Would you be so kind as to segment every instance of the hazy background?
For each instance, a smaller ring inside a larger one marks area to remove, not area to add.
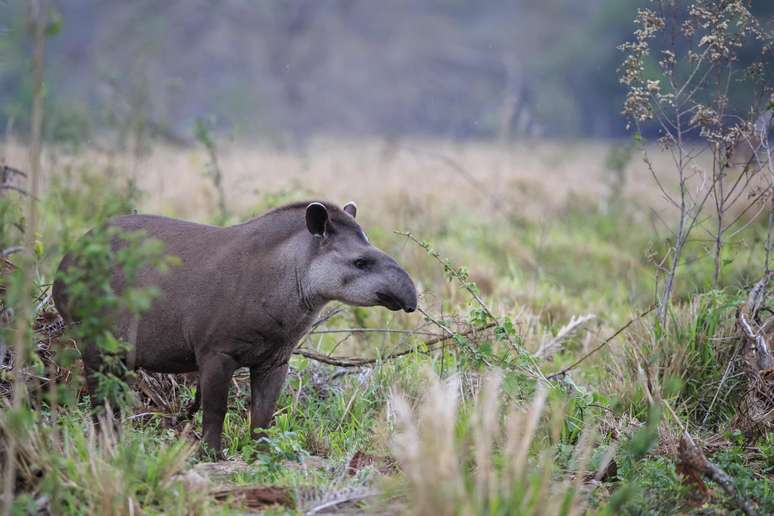
[[[441,0],[372,2],[349,0],[248,1],[244,0],[56,0],[46,55],[47,137],[65,141],[142,130],[176,143],[192,141],[197,119],[206,119],[222,136],[287,145],[300,144],[315,136],[361,136],[397,139],[416,136],[449,139],[516,139],[526,137],[619,137],[627,134],[620,112],[623,95],[615,73],[622,57],[616,49],[633,31],[632,17],[645,0]],[[7,125],[10,119],[21,134],[27,128],[30,99],[29,71],[30,42],[25,23],[26,3],[19,0],[0,1],[0,123]],[[774,15],[774,2],[759,0],[753,3],[757,14]]]

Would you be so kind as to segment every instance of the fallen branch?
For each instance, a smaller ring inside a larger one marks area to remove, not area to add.
[[[375,364],[378,360],[385,361],[405,356],[417,351],[417,346],[400,352],[393,353],[380,358],[347,357],[343,356],[332,356],[319,353],[308,349],[302,348],[296,349],[293,354],[330,365],[347,368],[362,367]],[[483,327],[471,329],[465,332],[456,334],[438,336],[423,343],[427,349],[426,352],[430,352],[434,351],[437,345],[449,340],[453,339],[455,335],[469,336],[469,335],[489,329],[497,325],[495,322],[491,322]]]
[[[265,509],[275,507],[281,507],[292,508],[296,505],[289,489],[284,487],[272,486],[255,485],[253,486],[244,486],[222,487],[210,491],[210,495],[220,502],[227,501],[236,502],[249,509]]]
[[[669,413],[682,430],[682,434],[678,448],[681,470],[690,475],[697,473],[701,473],[719,485],[747,516],[757,516],[758,512],[748,498],[742,497],[737,489],[733,479],[719,467],[707,459],[702,450],[695,442],[682,422],[666,400],[661,401]],[[649,400],[653,399],[649,392]]]
[[[719,467],[707,459],[700,447],[697,446],[687,431],[684,430],[679,445],[679,452],[680,458],[683,468],[687,467],[703,474],[718,484],[738,506],[743,512],[749,516],[757,516],[758,512],[748,498],[742,497],[736,487],[732,478]]]
[[[771,328],[774,323],[774,317],[762,321],[760,315],[766,305],[768,284],[774,276],[774,271],[768,271],[751,289],[746,302],[737,309],[737,322],[741,335],[741,342],[738,349],[741,349],[748,389],[741,402],[736,424],[748,433],[771,429],[772,423],[772,414],[774,410],[774,400],[771,395],[774,380],[770,373],[774,360],[769,341]]]
[[[647,310],[636,317],[629,320],[625,325],[620,328],[596,347],[570,365],[564,368],[558,372],[550,375],[546,378],[549,380],[560,377],[576,367],[592,355],[597,352],[613,340],[631,326],[636,321],[651,313],[656,308],[655,304]]]
[[[766,292],[768,284],[774,275],[774,271],[769,271],[764,276],[751,290],[747,302],[738,309],[737,321],[744,337],[750,342],[746,350],[745,357],[747,363],[752,372],[758,373],[770,369],[772,365],[772,359],[765,333],[766,324],[758,325],[757,316],[766,299]]]

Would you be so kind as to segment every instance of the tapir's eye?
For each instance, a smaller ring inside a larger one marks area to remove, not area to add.
[[[365,258],[357,258],[353,263],[353,265],[357,268],[362,270],[366,269],[369,265],[369,260]]]

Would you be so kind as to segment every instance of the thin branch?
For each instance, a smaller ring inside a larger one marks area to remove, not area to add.
[[[324,314],[316,321],[311,325],[311,330],[313,330],[344,311],[345,310],[341,306],[337,306],[332,308]]]
[[[9,190],[17,192],[24,196],[31,197],[33,196],[27,191],[22,188],[9,184],[0,184],[0,190]]]
[[[26,249],[22,246],[13,246],[0,251],[0,257],[5,258],[12,255],[13,254],[24,251]]]
[[[2,167],[0,170],[4,179],[8,177],[9,174],[15,174],[26,178],[28,174],[15,168],[7,165],[2,165]]]
[[[643,162],[645,163],[658,188],[666,200],[670,202],[675,208],[680,209],[680,205],[667,191],[661,182],[659,178],[654,169],[652,162],[647,154],[643,145],[642,150],[641,148]]]
[[[743,342],[742,344],[736,347],[732,356],[728,363],[723,375],[711,402],[709,408],[708,408],[702,421],[702,426],[705,424],[711,413],[717,400],[718,396],[728,377],[734,362],[740,350],[744,346]]]
[[[435,332],[431,332],[422,330],[404,329],[374,328],[344,328],[342,329],[323,329],[310,331],[309,334],[345,334],[343,333],[355,334],[376,333],[387,334],[392,333],[397,334],[420,335],[435,337],[443,336]]]
[[[654,305],[647,310],[636,317],[629,320],[625,325],[621,327],[596,347],[568,366],[556,373],[551,374],[547,377],[549,380],[560,377],[564,375],[579,365],[588,358],[597,352],[613,340],[631,326],[636,321],[641,319],[652,312],[657,307]]]
[[[485,312],[489,318],[499,324],[499,320],[498,319],[481,298],[474,288],[462,282],[462,286],[474,299]],[[410,232],[395,231],[396,234],[406,237],[427,251],[429,251],[427,244],[419,240]],[[451,267],[451,265],[443,260],[436,252],[430,252],[429,254],[444,267]]]
[[[332,356],[323,354],[304,348],[297,349],[292,353],[297,355],[326,364],[345,368],[362,367],[372,365],[379,361],[383,362],[408,355],[418,351],[418,345],[409,349],[387,355],[380,358],[349,357],[343,356]],[[493,328],[497,324],[492,322],[482,327],[471,329],[465,332],[456,334],[448,329],[448,335],[442,335],[419,344],[427,347],[426,352],[431,352],[435,350],[437,345],[452,339],[457,335],[467,336]]]

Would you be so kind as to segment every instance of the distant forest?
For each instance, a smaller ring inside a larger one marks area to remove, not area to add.
[[[616,46],[631,36],[635,8],[657,5],[645,0],[394,0],[379,2],[338,0],[251,1],[245,0],[53,0],[46,54],[46,136],[52,140],[77,142],[139,129],[174,143],[191,142],[197,121],[204,119],[213,127],[235,139],[295,142],[318,135],[351,136],[517,139],[523,137],[619,137],[627,134],[620,110],[624,97],[615,72],[623,59]],[[23,136],[27,129],[31,98],[29,73],[30,39],[26,22],[26,3],[21,0],[0,0],[0,123]],[[770,22],[774,17],[774,1],[753,0],[754,12]]]

